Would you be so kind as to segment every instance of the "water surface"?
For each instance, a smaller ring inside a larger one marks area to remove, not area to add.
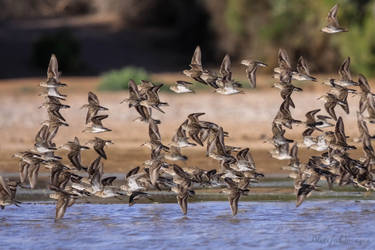
[[[132,207],[122,204],[76,204],[68,209],[64,218],[58,222],[54,222],[55,204],[36,203],[22,204],[22,207],[8,207],[0,212],[0,235],[1,249],[17,248],[28,249],[84,249],[125,249],[129,248],[156,249],[236,249],[253,247],[267,249],[324,249],[328,248],[339,249],[375,249],[375,243],[373,239],[375,231],[375,201],[353,201],[326,200],[322,201],[307,201],[299,208],[295,208],[295,202],[240,202],[239,213],[236,217],[231,216],[228,202],[198,202],[189,204],[189,216],[182,216],[177,204],[168,203],[160,204],[137,204]]]

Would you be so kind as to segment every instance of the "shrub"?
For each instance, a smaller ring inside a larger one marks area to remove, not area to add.
[[[364,15],[362,15],[362,20],[359,22],[354,24],[349,27],[349,31],[341,36],[334,37],[333,44],[337,46],[343,60],[348,56],[350,56],[352,60],[351,68],[353,72],[365,74],[367,76],[373,76],[375,75],[373,70],[375,66],[375,31],[373,27],[373,16],[371,12],[368,12]],[[372,3],[371,7],[375,7]]]
[[[148,73],[144,69],[135,67],[125,67],[125,68],[118,70],[113,70],[102,75],[99,87],[99,90],[111,91],[115,91],[128,89],[128,83],[130,79],[133,79],[137,84],[142,80],[150,80],[150,77]]]

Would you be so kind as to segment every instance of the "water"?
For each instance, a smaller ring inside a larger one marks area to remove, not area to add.
[[[132,249],[136,248],[149,249],[239,249],[253,247],[267,249],[375,249],[375,242],[373,238],[375,231],[375,201],[351,201],[325,200],[323,201],[307,201],[299,208],[295,208],[294,202],[240,202],[238,215],[234,217],[230,215],[229,203],[225,202],[199,202],[189,204],[189,213],[187,217],[182,216],[177,204],[166,203],[162,204],[137,204],[132,207],[122,204],[76,204],[68,209],[63,220],[54,223],[55,204],[22,204],[22,207],[8,207],[0,212],[0,239],[1,249],[72,249]]]

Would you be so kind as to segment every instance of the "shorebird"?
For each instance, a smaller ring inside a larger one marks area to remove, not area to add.
[[[345,87],[358,86],[358,83],[352,80],[352,77],[350,71],[350,57],[347,57],[344,61],[339,68],[338,73],[340,77],[340,79],[330,79],[326,81],[322,82],[325,84],[329,86],[332,86],[332,82],[333,83],[342,87]]]
[[[361,90],[360,94],[359,92],[360,97],[359,104],[359,112],[362,113],[368,108],[368,94],[371,93],[371,89],[369,84],[365,76],[361,74],[359,76],[358,83]]]
[[[343,152],[350,149],[356,149],[356,147],[347,144],[347,137],[345,133],[344,125],[342,117],[339,117],[336,123],[334,135],[334,137],[328,137],[329,148],[331,148],[331,149]]]
[[[187,134],[188,134],[191,139],[201,146],[203,146],[203,142],[201,140],[199,136],[199,134],[204,127],[205,129],[205,127],[201,125],[199,118],[201,116],[205,114],[206,113],[192,113],[188,115],[187,123],[185,120],[184,122],[181,126],[181,129],[184,129],[186,133]]]
[[[274,71],[277,73],[281,73],[277,71],[281,71],[283,69],[287,69],[291,70],[291,66],[290,62],[289,57],[285,49],[280,48],[278,51],[278,64],[281,69]]]
[[[47,112],[50,119],[53,119],[53,117],[57,117],[59,119],[63,121],[65,121],[65,118],[61,115],[60,110],[61,109],[66,109],[71,107],[68,105],[61,104],[61,102],[57,98],[48,96],[50,97],[47,97],[48,100],[42,104],[39,108],[45,107],[46,109],[47,107]]]
[[[288,104],[293,108],[295,108],[295,105],[291,97],[292,93],[295,92],[299,92],[303,91],[302,88],[297,87],[289,83],[290,84],[286,84],[281,82],[280,83],[276,83],[271,87],[275,87],[280,89],[280,95],[283,99],[284,100],[288,100]]]
[[[168,106],[168,103],[160,101],[158,93],[163,84],[159,84],[161,85],[154,86],[147,90],[145,94],[146,97],[147,98],[141,101],[140,100],[140,105],[142,105],[149,108],[153,108],[163,113],[166,113],[159,107],[162,106]]]
[[[152,201],[153,201],[148,193],[137,191],[134,192],[133,191],[129,198],[129,203],[128,201],[129,206],[133,206],[136,202],[136,201],[142,197],[144,197]]]
[[[291,159],[291,155],[289,151],[289,143],[285,143],[287,144],[279,145],[275,145],[275,149],[274,149],[270,151],[272,158],[274,158],[280,160],[286,160]]]
[[[100,162],[101,157],[100,156],[95,160],[93,161],[88,170],[89,176],[88,180],[82,179],[81,182],[82,184],[73,183],[72,187],[73,187],[79,190],[83,190],[98,197],[103,198],[108,198],[113,197],[117,198],[121,194],[115,190],[119,188],[114,187],[112,183],[117,178],[114,176],[103,178],[104,173],[103,170],[103,163]],[[84,183],[88,184],[90,185],[81,185]]]
[[[325,128],[334,126],[335,125],[331,123],[327,120],[331,120],[332,118],[328,116],[321,115],[317,115],[316,118],[316,122],[320,124],[317,124],[316,127],[319,128]]]
[[[40,96],[45,97],[53,97],[62,100],[66,100],[67,95],[62,94],[58,91],[57,87],[65,86],[60,83],[58,83],[54,81],[50,82],[42,83],[39,85],[45,88],[45,92],[40,94]]]
[[[340,101],[336,96],[330,93],[326,93],[328,94],[322,96],[317,99],[319,100],[323,100],[324,102],[324,106],[326,111],[330,116],[330,117],[336,121],[337,121],[337,117],[335,112],[335,108],[338,103],[341,103],[342,105],[346,105]]]
[[[184,167],[183,171],[184,170],[189,176],[189,180],[190,178],[193,183],[197,183],[203,187],[210,184],[213,179],[213,176],[216,175],[217,171],[216,169],[206,170],[201,169],[197,167]]]
[[[215,89],[218,88],[216,81],[218,78],[217,74],[209,71],[210,70],[204,69],[203,70],[200,76],[200,80],[201,78],[206,84]]]
[[[177,130],[176,134],[172,137],[172,143],[169,145],[174,146],[180,148],[189,147],[193,147],[197,145],[188,141],[189,138],[187,137],[186,132],[184,128],[186,127],[189,120],[185,120],[179,127]]]
[[[368,163],[374,164],[375,162],[375,152],[373,146],[372,148],[371,139],[372,139],[368,133],[363,133],[362,140],[363,143],[362,150],[365,156],[364,160],[370,159],[369,160],[370,162]]]
[[[62,84],[61,86],[66,86],[66,84],[59,83],[59,77],[61,76],[61,72],[59,72],[58,67],[58,62],[56,57],[55,54],[52,54],[50,58],[50,59],[47,71],[47,83],[53,82],[56,83]]]
[[[61,74],[62,73],[58,71],[58,62],[56,57],[53,53],[50,58],[49,65],[47,71],[47,79],[45,82],[41,82],[40,85],[41,87],[46,88],[46,92],[42,94],[41,95],[41,96],[48,97],[52,97],[60,99],[65,100],[66,95],[60,94],[57,89],[59,87],[63,87],[67,84],[59,82],[59,78]]]
[[[93,139],[88,141],[85,145],[91,147],[95,150],[98,155],[105,159],[107,159],[107,156],[104,150],[105,145],[114,144],[111,140],[107,140],[99,138],[100,137],[96,137]]]
[[[317,81],[317,79],[311,75],[307,64],[302,56],[300,56],[297,63],[297,72],[293,72],[292,74],[292,78],[296,80],[303,81],[307,80],[308,81]]]
[[[342,32],[346,32],[348,31],[347,29],[340,26],[338,21],[337,18],[338,4],[335,4],[331,9],[328,14],[327,21],[327,25],[320,30],[323,32],[328,33],[330,34]]]
[[[290,104],[289,103],[289,99],[286,99],[281,105],[279,110],[273,121],[273,122],[277,124],[282,125],[290,129],[292,129],[292,124],[294,123],[299,124],[302,122],[298,120],[296,120],[293,118],[289,109]]]
[[[171,90],[176,93],[194,93],[194,91],[187,86],[192,84],[192,83],[184,81],[176,81],[176,84],[171,86],[170,85],[170,90]]]
[[[316,130],[321,131],[321,129],[317,126],[322,126],[324,122],[318,121],[315,119],[315,115],[320,112],[321,109],[315,109],[310,111],[305,114],[306,119],[305,124],[308,129],[313,129],[313,131]]]
[[[226,177],[225,179],[224,177],[224,182],[226,183],[227,187],[223,192],[227,194],[228,194],[228,198],[232,212],[233,217],[234,216],[237,214],[238,210],[238,202],[241,195],[245,195],[249,192],[249,188],[248,190],[247,187],[249,183],[244,183],[246,184],[241,186],[241,187],[230,178]]]
[[[250,150],[249,148],[245,148],[243,149],[237,153],[236,158],[236,165],[239,171],[244,171],[255,170],[256,166],[255,167],[255,162],[250,152]]]
[[[123,185],[120,186],[120,188],[123,192],[124,190],[128,196],[130,196],[135,192],[140,192],[145,191],[145,187],[141,185],[140,186],[139,179],[142,178],[147,178],[147,174],[144,172],[139,173],[139,171],[140,167],[138,166],[128,172],[125,177],[125,181]]]
[[[169,154],[164,155],[165,159],[173,161],[182,161],[184,162],[188,160],[188,157],[184,155],[181,154],[181,152],[180,148],[173,146],[171,146],[169,152]]]
[[[267,67],[267,64],[257,61],[250,60],[246,59],[245,59],[241,61],[241,64],[246,66],[246,71],[249,82],[251,88],[255,88],[256,86],[256,72],[258,67]]]
[[[338,103],[347,114],[349,114],[349,105],[347,99],[349,93],[355,94],[356,92],[357,91],[353,89],[349,89],[345,87],[343,87],[332,82],[332,87],[329,92],[335,95],[340,102]]]
[[[273,136],[270,142],[276,146],[278,146],[294,142],[293,140],[289,139],[284,136],[286,131],[286,130],[282,128],[282,126],[273,122],[272,125],[272,130]]]
[[[146,80],[141,80],[141,83],[138,85],[137,85],[141,99],[146,99],[146,92],[153,88],[154,87],[156,87],[159,86],[155,84],[150,81]]]
[[[52,133],[49,132],[49,128],[47,125],[43,125],[35,137],[35,142],[34,146],[37,152],[40,153],[54,152],[57,148],[56,147],[52,145],[52,139],[55,137],[57,130],[56,128]]]
[[[160,124],[160,120],[156,120],[152,118],[152,109],[148,107],[141,105],[136,105],[135,108],[138,113],[140,116],[134,119],[133,121],[143,122],[148,124],[151,119],[158,124]]]
[[[329,132],[325,132],[322,134],[316,137],[313,141],[312,145],[309,146],[309,148],[319,152],[327,150],[329,145],[328,140],[331,136],[331,133],[334,133],[330,131]]]
[[[130,79],[128,83],[129,97],[121,101],[120,103],[128,102],[129,108],[139,105],[139,104],[142,99],[140,92],[139,92],[137,84],[133,81],[135,80]]]
[[[298,187],[296,189],[297,193],[296,197],[297,195],[296,207],[298,207],[302,204],[306,197],[309,197],[314,190],[318,190],[316,185],[320,179],[320,176],[316,174],[315,174],[310,177],[306,179],[300,180],[301,179],[296,179],[297,184],[294,184]]]
[[[278,52],[278,67],[274,69],[275,75],[274,73],[273,77],[279,79],[281,83],[286,84],[290,84],[291,82],[293,73],[292,72],[292,68],[290,62],[289,57],[286,51],[286,50],[280,48]]]
[[[19,206],[18,204],[22,203],[21,202],[17,201],[15,196],[16,196],[17,187],[19,184],[19,183],[14,181],[10,181],[6,182],[2,176],[0,176],[0,208],[4,210],[5,206],[14,205]]]
[[[149,141],[142,144],[141,146],[145,146],[151,149],[154,149],[159,148],[163,150],[168,152],[169,150],[170,149],[166,146],[162,144],[161,138],[158,126],[154,120],[150,120],[149,123]]]
[[[82,165],[81,160],[81,150],[85,150],[89,149],[89,147],[80,145],[79,139],[76,137],[74,137],[74,141],[69,141],[61,146],[60,147],[61,149],[65,149],[69,151],[68,156],[69,159],[73,166],[79,171],[82,169],[88,169]]]
[[[88,109],[86,117],[86,124],[87,124],[97,115],[99,111],[107,111],[108,109],[108,108],[101,106],[98,98],[92,91],[88,92],[88,104],[84,104],[81,108],[81,109],[86,108]]]
[[[91,123],[88,125],[86,127],[82,132],[99,133],[112,131],[112,130],[103,126],[102,121],[103,120],[109,117],[107,116],[109,115],[97,115],[91,118]]]
[[[56,199],[57,199],[56,208],[56,212],[55,219],[56,221],[62,219],[64,216],[67,208],[73,205],[75,201],[75,197],[74,199],[73,196],[70,195],[62,192],[56,192],[55,194],[51,194],[50,197]]]
[[[279,79],[281,83],[287,84],[291,84],[290,83],[292,79],[299,81],[316,81],[315,77],[311,76],[308,65],[302,56],[299,57],[297,64],[296,71],[293,71],[290,65],[289,57],[288,56],[286,51],[282,49],[280,49],[278,59],[279,57],[279,67],[275,68],[274,69],[275,75],[274,73],[273,78]]]
[[[234,94],[243,93],[243,92],[237,89],[242,87],[242,85],[241,84],[237,82],[232,79],[231,65],[231,61],[229,56],[227,53],[223,59],[223,60],[219,70],[220,76],[221,77],[216,80],[216,83],[219,87],[214,90],[217,92],[224,95],[230,95]]]
[[[161,190],[161,189],[159,185],[160,184],[159,180],[160,174],[160,169],[165,166],[168,165],[159,159],[154,159],[154,160],[150,166],[149,167],[149,178],[152,185],[154,187],[159,190]]]
[[[354,138],[354,141],[359,142],[363,141],[363,136],[369,137],[371,139],[375,138],[373,137],[375,136],[371,136],[365,120],[364,119],[363,115],[359,112],[357,110],[357,125],[359,132],[359,136],[356,141]]]
[[[190,65],[189,64],[190,69],[189,70],[185,70],[184,69],[183,74],[193,79],[198,82],[205,84],[207,83],[200,78],[200,77],[203,71],[203,69],[201,59],[201,51],[200,46],[197,46],[194,52]]]
[[[61,126],[69,126],[69,124],[63,121],[62,121],[58,118],[54,116],[53,116],[48,119],[50,120],[46,120],[41,123],[41,125],[48,125],[48,127],[49,133],[54,134],[52,133],[56,134]]]
[[[188,205],[187,201],[189,197],[194,195],[195,193],[191,188],[191,178],[189,174],[185,172],[182,168],[177,165],[173,165],[173,183],[175,184],[171,189],[171,191],[177,194],[176,198],[179,205],[184,215],[188,214],[187,213]]]
[[[196,81],[203,84],[208,85],[214,88],[214,89],[218,88],[217,84],[216,83],[217,78],[218,78],[216,74],[214,74],[208,70],[203,68],[201,60],[201,50],[199,46],[197,46],[195,50],[189,66],[190,68],[189,70],[185,70],[184,69],[183,74]]]
[[[368,93],[367,96],[367,108],[368,116],[363,118],[363,120],[367,121],[371,123],[375,123],[375,104],[374,97],[372,93]]]
[[[19,172],[20,174],[20,182],[21,184],[25,183],[27,179],[29,179],[30,187],[34,188],[36,184],[38,172],[40,165],[42,161],[41,159],[41,155],[30,151],[23,151],[25,152],[20,152],[13,155],[13,157],[19,158],[20,160],[19,164],[20,168]]]
[[[290,157],[291,155],[290,161],[287,167],[283,167],[282,169],[286,170],[290,170],[296,173],[301,171],[303,166],[303,165],[300,161],[299,157],[298,156],[298,147],[297,143],[294,143],[290,151]]]
[[[226,163],[232,163],[236,162],[236,158],[232,156],[230,151],[224,142],[224,136],[223,129],[221,126],[218,130],[214,139],[208,147],[207,154],[210,157],[216,160],[222,161]]]
[[[73,205],[78,195],[67,191],[67,185],[71,178],[72,174],[68,172],[61,166],[56,166],[51,169],[51,175],[49,187],[50,190],[55,191],[55,193],[50,194],[50,198],[57,200],[56,205],[56,211],[55,220],[59,220],[63,218],[67,208]]]

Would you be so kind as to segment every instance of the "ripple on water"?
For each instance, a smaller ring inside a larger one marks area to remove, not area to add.
[[[351,248],[374,249],[375,244],[372,239],[375,232],[375,210],[373,201],[360,201],[362,202],[330,200],[326,201],[307,201],[299,208],[295,208],[294,202],[240,202],[238,216],[232,217],[228,202],[216,202],[190,203],[188,216],[182,216],[178,204],[140,204],[130,207],[119,204],[106,205],[100,204],[77,204],[68,209],[64,219],[58,222],[54,222],[55,208],[53,204],[23,204],[21,208],[10,207],[0,212],[0,242],[8,248],[77,248],[132,248],[153,249],[157,248],[190,249],[201,247],[208,249],[232,249],[256,247],[262,248],[281,249],[285,248],[304,249],[330,248],[343,249]]]

